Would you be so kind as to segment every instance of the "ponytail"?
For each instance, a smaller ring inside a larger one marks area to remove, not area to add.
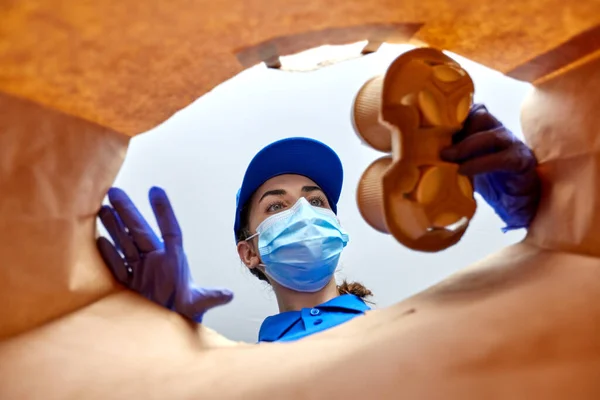
[[[356,296],[364,300],[368,297],[373,296],[373,293],[359,282],[349,282],[344,280],[341,284],[337,286],[338,291],[340,295],[347,294],[351,294]]]

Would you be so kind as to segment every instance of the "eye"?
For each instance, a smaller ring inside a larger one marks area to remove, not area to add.
[[[279,202],[276,202],[269,204],[266,210],[269,213],[276,213],[284,209],[285,206],[283,202],[277,201]]]
[[[314,207],[319,207],[324,208],[328,207],[328,205],[326,199],[322,196],[314,196],[308,199],[310,205]]]

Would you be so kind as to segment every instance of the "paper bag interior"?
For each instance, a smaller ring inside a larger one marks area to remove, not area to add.
[[[425,44],[456,53],[520,80],[535,81],[578,60],[599,49],[600,21],[597,1],[525,0],[519,2],[484,0],[405,0],[400,2],[385,0],[308,0],[304,1],[282,0],[274,8],[269,0],[195,0],[149,0],[142,3],[132,0],[105,0],[98,2],[71,0],[3,0],[0,4],[0,91],[38,103],[129,135],[147,131],[222,82],[246,68],[264,61],[326,44],[346,44],[360,41]]]
[[[596,332],[600,319],[599,207],[600,163],[597,134],[600,116],[593,108],[600,102],[599,7],[597,2],[522,1],[516,6],[509,2],[377,1],[282,2],[276,8],[263,1],[85,2],[53,1],[11,1],[0,4],[0,178],[0,221],[2,225],[0,289],[0,392],[3,398],[242,398],[246,399],[357,398],[593,398],[600,393],[600,345]],[[539,160],[544,192],[540,209],[526,240],[478,263],[410,299],[296,343],[256,345],[233,343],[204,327],[193,324],[115,285],[94,247],[96,213],[123,160],[129,136],[151,128],[199,96],[252,63],[326,43],[344,43],[360,40],[425,43],[458,53],[520,79],[539,82],[535,92],[523,108],[523,129]]]

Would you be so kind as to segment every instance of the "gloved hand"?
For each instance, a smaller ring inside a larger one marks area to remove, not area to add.
[[[154,187],[149,192],[150,202],[162,235],[163,241],[159,239],[124,191],[115,188],[110,189],[108,193],[109,200],[112,206],[102,206],[98,216],[113,240],[115,247],[107,238],[101,237],[96,242],[103,259],[118,281],[132,290],[151,300],[196,322],[200,323],[205,312],[213,307],[226,304],[233,298],[233,293],[225,289],[209,289],[195,286],[192,280],[186,256],[183,247],[181,230],[166,193],[162,189]]]
[[[472,178],[475,190],[487,201],[507,225],[503,231],[528,227],[535,215],[541,193],[541,184],[536,169],[537,161],[532,151],[490,114],[484,105],[479,104],[473,106],[462,130],[453,137],[454,144],[441,152],[441,159],[459,164],[459,172]]]

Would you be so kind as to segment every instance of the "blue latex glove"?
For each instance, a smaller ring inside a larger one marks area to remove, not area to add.
[[[183,247],[181,230],[166,193],[162,189],[154,187],[149,192],[150,202],[162,235],[163,241],[159,239],[124,191],[116,188],[110,189],[108,193],[109,200],[112,206],[103,206],[99,213],[99,218],[112,238],[115,246],[107,238],[101,237],[96,241],[103,259],[117,280],[127,287],[152,301],[199,323],[206,311],[216,306],[223,305],[231,301],[233,294],[227,289],[210,289],[198,287],[193,284],[187,259]]]
[[[532,151],[499,122],[484,105],[474,105],[462,130],[453,136],[454,145],[442,151],[441,156],[444,161],[459,163],[459,173],[472,178],[475,190],[487,201],[507,225],[503,231],[528,227],[536,213],[541,193],[541,184],[536,169],[537,161]]]

